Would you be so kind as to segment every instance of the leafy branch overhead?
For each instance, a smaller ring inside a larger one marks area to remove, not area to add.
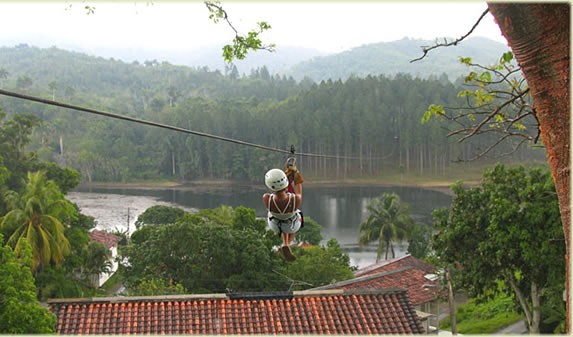
[[[498,135],[493,140],[485,144],[471,160],[476,160],[487,154],[495,147],[505,141],[512,142],[510,151],[499,156],[503,156],[514,152],[524,143],[529,141],[537,144],[540,134],[539,125],[525,79],[521,75],[521,69],[513,63],[513,53],[509,51],[502,55],[498,63],[490,66],[485,66],[473,63],[471,58],[461,57],[460,62],[473,69],[464,79],[466,89],[459,92],[457,97],[464,98],[465,106],[453,107],[446,107],[432,103],[422,118],[422,123],[426,123],[433,117],[444,118],[450,122],[448,137],[454,136],[458,137],[458,142],[462,142],[473,136],[484,134]]]
[[[464,79],[464,83],[469,88],[458,93],[458,97],[465,98],[466,106],[445,108],[441,105],[435,104],[430,105],[422,118],[421,123],[427,123],[432,116],[444,118],[452,122],[457,128],[449,130],[448,137],[457,136],[460,143],[473,136],[481,134],[498,134],[493,140],[478,148],[476,155],[468,159],[461,159],[472,161],[481,158],[490,152],[500,144],[506,142],[510,144],[511,150],[495,157],[501,157],[514,153],[523,144],[528,141],[537,143],[540,135],[539,123],[531,99],[526,81],[521,74],[521,68],[513,63],[513,53],[509,51],[504,53],[497,64],[486,66],[472,62],[470,57],[461,57],[460,62],[474,69]],[[472,34],[481,21],[489,11],[488,7],[481,15],[468,32],[459,38],[452,41],[444,40],[443,44],[436,41],[435,45],[422,47],[423,55],[409,62],[414,62],[424,59],[431,50],[441,47],[455,46]]]
[[[221,6],[220,2],[204,1],[205,4],[210,13],[209,18],[213,20],[213,22],[218,23],[222,20],[225,21],[234,32],[235,36],[232,44],[228,44],[223,47],[223,57],[229,64],[235,59],[244,60],[249,50],[266,50],[272,53],[275,49],[275,44],[263,44],[262,40],[258,36],[265,31],[271,29],[271,26],[265,21],[257,22],[258,28],[250,31],[245,35],[241,35],[229,19],[227,13]]]

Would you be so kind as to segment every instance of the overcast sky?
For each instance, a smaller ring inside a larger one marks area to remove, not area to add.
[[[128,2],[69,1],[65,2],[0,2],[0,21],[3,27],[0,44],[15,43],[27,43],[41,47],[62,46],[62,41],[86,48],[107,47],[146,48],[190,50],[203,47],[230,43],[233,37],[233,31],[223,23],[215,24],[208,18],[209,14],[203,2],[132,1]],[[258,21],[267,21],[273,28],[262,35],[264,42],[277,44],[277,50],[282,46],[295,46],[312,48],[327,52],[337,52],[370,43],[394,41],[404,37],[434,40],[441,37],[459,37],[466,34],[487,7],[486,3],[481,1],[463,2],[327,2],[253,2],[221,1],[233,24],[243,33],[255,28]],[[481,36],[506,43],[491,15],[489,13],[471,36]],[[86,15],[85,5],[95,6],[95,14]]]

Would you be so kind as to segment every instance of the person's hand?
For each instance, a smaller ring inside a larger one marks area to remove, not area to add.
[[[298,171],[297,167],[294,165],[288,165],[285,169],[285,175],[288,177],[289,181],[293,181],[295,178],[295,176]]]
[[[304,183],[304,179],[301,173],[297,170],[295,174],[294,172],[294,181],[296,185]]]

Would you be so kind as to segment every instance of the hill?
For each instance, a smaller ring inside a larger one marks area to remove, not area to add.
[[[486,38],[475,37],[463,41],[456,46],[434,49],[422,60],[411,63],[410,61],[422,55],[422,47],[435,45],[434,41],[406,38],[396,41],[365,45],[337,54],[318,57],[300,63],[292,67],[286,74],[297,80],[308,77],[316,81],[331,79],[340,79],[344,80],[351,76],[362,77],[369,75],[375,76],[382,74],[390,76],[400,73],[410,74],[415,77],[426,78],[432,75],[439,76],[445,73],[448,77],[452,81],[468,72],[467,67],[459,63],[459,57],[470,57],[478,63],[489,64],[497,61],[504,51],[505,53],[509,48],[503,44]]]
[[[328,54],[312,49],[287,46],[277,46],[277,50],[271,53],[266,51],[251,52],[245,60],[236,60],[234,64],[240,74],[248,75],[253,71],[264,66],[272,74],[291,76],[298,82],[306,77],[316,81],[331,79],[346,79],[351,76],[363,77],[381,75],[392,76],[398,73],[406,73],[415,77],[426,78],[433,75],[438,77],[445,73],[451,81],[467,73],[467,68],[459,63],[459,56],[471,57],[477,62],[487,64],[495,62],[509,48],[501,43],[486,38],[474,37],[461,42],[456,46],[435,49],[423,60],[412,63],[410,61],[422,55],[422,46],[432,46],[435,41],[405,38],[397,41],[368,44],[336,54]],[[72,50],[76,53],[95,56],[99,59],[113,59],[128,62],[136,61],[142,63],[155,60],[159,63],[166,62],[172,64],[220,71],[224,73],[227,65],[222,57],[220,46],[194,50],[160,50],[109,48],[89,49],[68,45],[60,49]]]

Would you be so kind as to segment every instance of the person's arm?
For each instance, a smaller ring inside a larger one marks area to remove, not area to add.
[[[295,193],[296,195],[300,195],[302,198],[302,183],[301,183],[296,184],[295,182]]]
[[[266,209],[268,207],[268,203],[270,195],[269,193],[265,193],[264,195],[263,193],[263,203]]]
[[[296,208],[300,208],[302,204],[302,185],[304,181],[301,174],[297,171],[294,176],[294,184],[295,182],[294,192],[296,196]]]

